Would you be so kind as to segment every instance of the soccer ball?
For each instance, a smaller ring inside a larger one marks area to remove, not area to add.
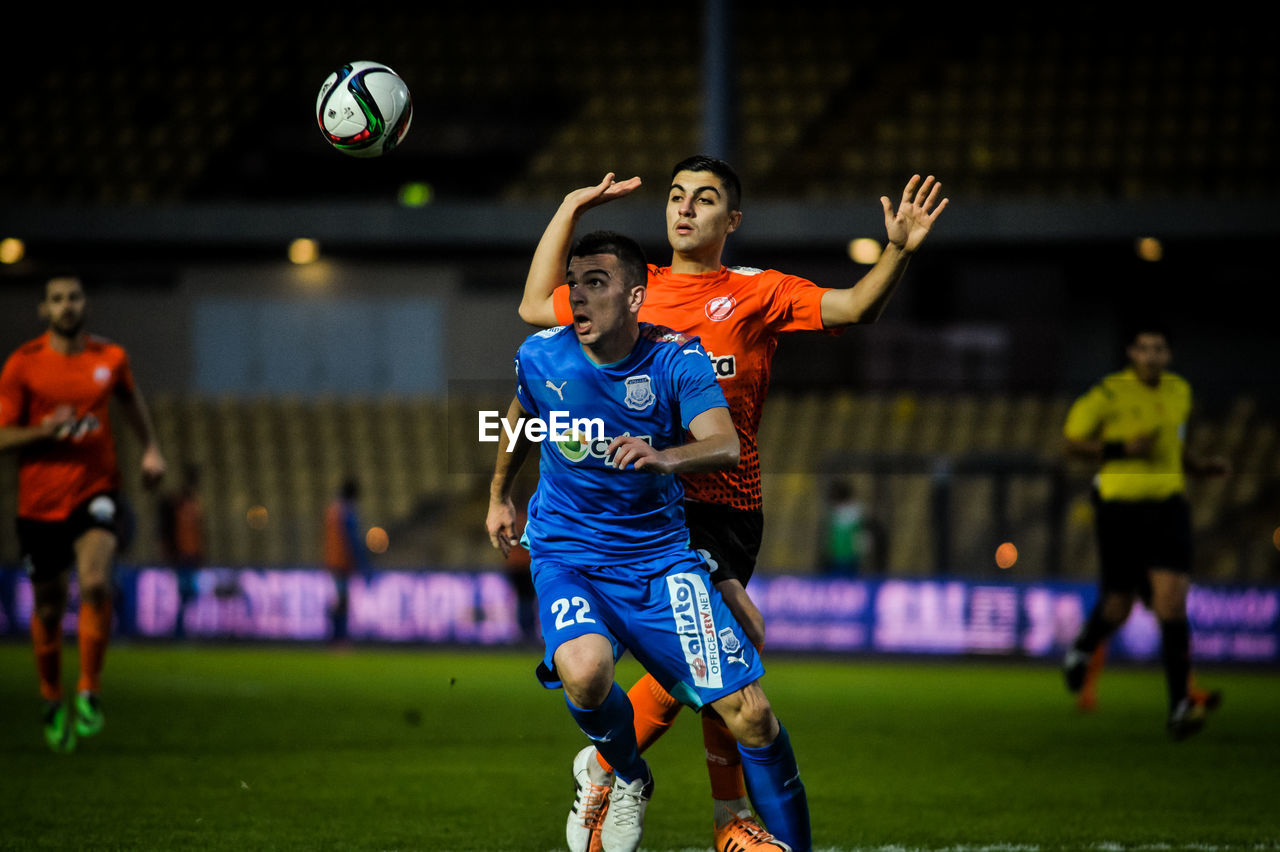
[[[328,76],[320,88],[316,102],[316,114],[321,131],[328,142],[339,151],[355,157],[374,157],[389,152],[401,142],[409,128],[412,116],[412,102],[407,85],[391,68],[378,62],[358,61],[346,64]]]

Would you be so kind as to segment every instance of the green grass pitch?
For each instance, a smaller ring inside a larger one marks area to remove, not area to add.
[[[0,849],[241,850],[460,850],[547,852],[563,849],[563,820],[572,795],[568,764],[582,742],[557,693],[543,690],[532,676],[537,652],[359,648],[345,653],[316,648],[119,644],[110,652],[103,686],[108,727],[69,756],[49,753],[40,737],[38,697],[29,646],[17,639],[0,645]],[[810,799],[816,850],[991,852],[1280,849],[1280,681],[1274,671],[1203,670],[1201,683],[1224,688],[1227,698],[1202,735],[1178,745],[1165,740],[1162,678],[1157,668],[1114,666],[1104,674],[1097,714],[1076,713],[1052,665],[815,659],[773,655],[764,685],[795,742]],[[652,852],[710,849],[710,808],[698,724],[687,710],[649,754],[658,781],[642,849]],[[618,679],[628,687],[639,670],[625,659]],[[71,640],[63,663],[71,682],[77,661]]]

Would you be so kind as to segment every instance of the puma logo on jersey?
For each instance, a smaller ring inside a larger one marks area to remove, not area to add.
[[[564,402],[563,389],[567,383],[567,380],[563,380],[558,387],[550,380],[546,380],[544,385],[548,388],[556,392],[561,402]]]

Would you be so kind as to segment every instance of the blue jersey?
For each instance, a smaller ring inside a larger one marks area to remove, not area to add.
[[[539,486],[530,501],[525,535],[533,559],[549,558],[576,565],[619,565],[688,547],[688,536],[682,505],[683,490],[677,476],[632,469],[619,470],[607,464],[606,449],[616,436],[636,436],[660,450],[685,443],[689,422],[710,408],[728,407],[708,357],[697,338],[641,322],[639,340],[627,358],[600,366],[587,357],[570,325],[535,333],[524,342],[516,356],[517,398],[524,409],[552,427],[552,436],[541,443]]]

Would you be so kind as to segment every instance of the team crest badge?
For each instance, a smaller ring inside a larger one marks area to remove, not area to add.
[[[656,398],[652,390],[649,375],[639,375],[625,378],[626,394],[624,401],[629,408],[639,411],[651,406]]]
[[[709,320],[718,322],[726,320],[732,315],[736,307],[736,299],[731,295],[714,297],[705,304],[704,311]]]

